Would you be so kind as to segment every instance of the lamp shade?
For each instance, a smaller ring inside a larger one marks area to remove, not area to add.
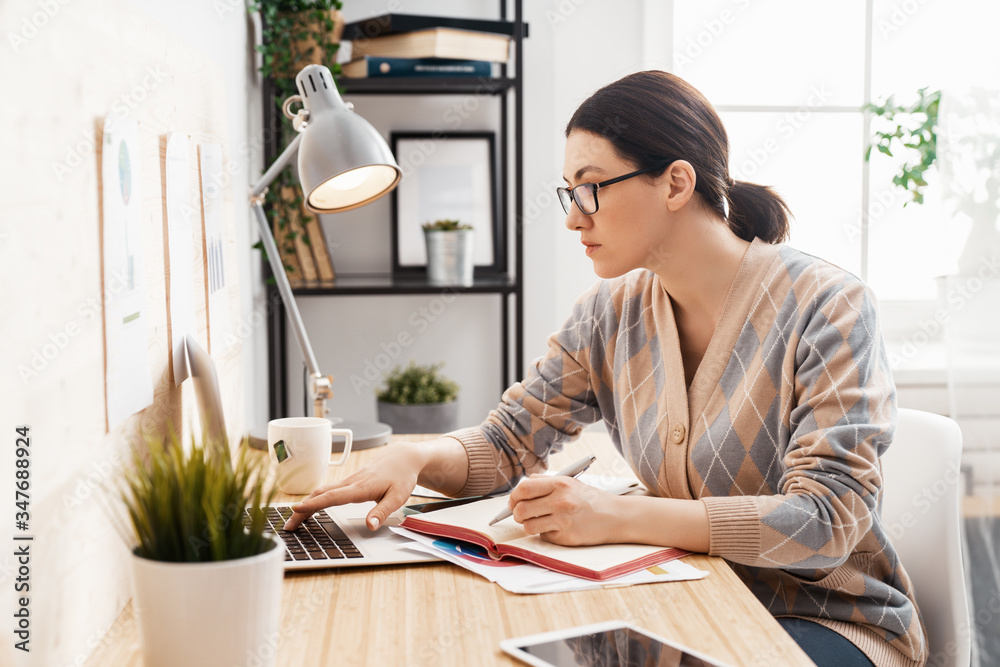
[[[298,172],[307,207],[316,213],[334,213],[362,206],[392,190],[399,182],[401,171],[383,137],[365,120],[353,112],[340,96],[329,69],[320,65],[309,65],[302,69],[296,78],[296,84],[308,115],[307,124],[303,130],[298,155]]]

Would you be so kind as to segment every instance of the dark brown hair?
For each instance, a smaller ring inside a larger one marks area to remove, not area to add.
[[[576,129],[602,137],[611,143],[617,155],[641,169],[684,159],[692,165],[696,174],[696,190],[708,206],[724,217],[735,234],[748,242],[756,237],[770,243],[779,243],[787,239],[790,210],[782,198],[769,187],[731,179],[728,168],[729,148],[727,133],[713,107],[701,93],[685,81],[670,73],[652,70],[629,75],[600,89],[580,105],[566,127],[566,136]],[[650,172],[649,179],[662,174],[662,170]]]

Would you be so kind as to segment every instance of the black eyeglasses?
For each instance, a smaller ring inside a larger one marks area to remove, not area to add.
[[[583,183],[572,188],[564,187],[555,188],[564,212],[569,215],[571,202],[575,202],[580,211],[586,215],[591,215],[597,212],[599,208],[597,193],[600,188],[629,179],[633,177],[654,171],[663,169],[671,163],[665,162],[658,165],[636,171],[598,183]]]

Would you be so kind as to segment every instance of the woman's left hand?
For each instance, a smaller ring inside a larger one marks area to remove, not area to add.
[[[511,494],[509,501],[515,520],[520,523],[528,534],[536,534],[547,541],[558,544],[570,546],[602,544],[616,542],[616,529],[619,522],[614,508],[619,497],[588,485],[572,477],[536,475],[522,481]]]

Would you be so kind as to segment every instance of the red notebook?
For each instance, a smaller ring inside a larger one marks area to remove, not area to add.
[[[615,544],[569,547],[549,543],[534,535],[529,536],[512,517],[489,527],[489,521],[507,506],[508,497],[498,497],[427,513],[407,516],[400,526],[417,532],[470,542],[485,548],[493,559],[515,557],[551,570],[594,581],[605,581],[688,555],[682,549],[633,544]]]

